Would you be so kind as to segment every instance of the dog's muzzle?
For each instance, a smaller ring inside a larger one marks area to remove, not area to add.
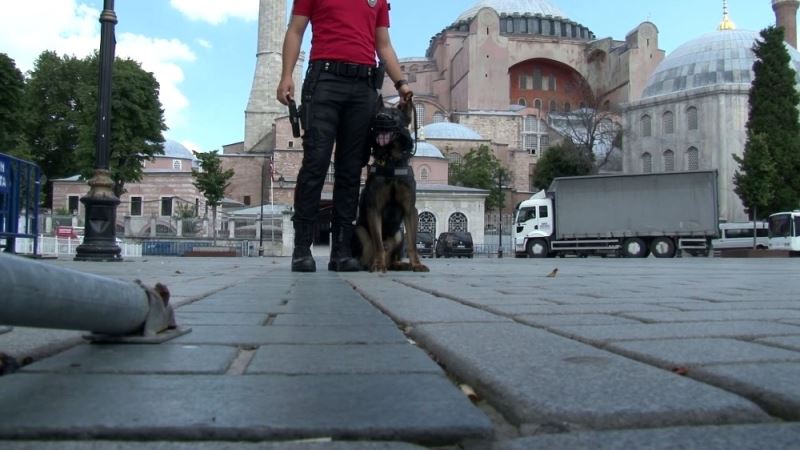
[[[375,141],[379,147],[384,147],[390,144],[392,141],[396,133],[395,131],[378,131],[375,137]]]

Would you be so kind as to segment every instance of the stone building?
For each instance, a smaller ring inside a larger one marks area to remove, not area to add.
[[[718,186],[720,219],[733,222],[749,220],[745,209],[734,191],[733,176],[739,168],[732,155],[742,156],[746,141],[746,125],[749,109],[748,96],[753,77],[752,67],[756,57],[751,49],[759,37],[756,31],[736,30],[725,7],[722,22],[716,31],[698,37],[687,42],[668,55],[648,80],[641,99],[625,106],[625,143],[623,166],[625,172],[634,173],[717,169],[719,174]],[[793,16],[790,20],[780,14],[796,13],[798,1],[777,1],[773,2],[779,24],[797,23]],[[787,46],[794,70],[800,69],[800,55],[794,47],[792,33],[787,33]]]

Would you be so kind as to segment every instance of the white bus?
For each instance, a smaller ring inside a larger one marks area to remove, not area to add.
[[[770,250],[787,250],[795,254],[800,254],[800,209],[792,212],[783,212],[770,215],[769,220],[769,246]]]

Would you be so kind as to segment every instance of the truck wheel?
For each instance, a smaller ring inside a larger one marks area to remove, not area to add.
[[[673,240],[668,237],[658,237],[652,241],[650,249],[653,255],[657,258],[671,258],[675,256],[676,250],[675,245]]]
[[[647,256],[648,252],[647,246],[644,241],[640,238],[628,238],[623,242],[622,253],[623,256],[629,258],[642,258]]]
[[[542,258],[547,257],[548,253],[548,245],[546,241],[542,239],[532,239],[527,244],[527,253],[530,258]]]

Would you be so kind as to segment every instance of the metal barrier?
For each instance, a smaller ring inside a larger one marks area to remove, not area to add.
[[[33,240],[33,255],[38,253],[38,231],[39,205],[41,185],[41,170],[36,164],[0,153],[0,248],[9,253],[14,253],[16,248],[15,244],[16,238],[29,238]]]
[[[94,335],[86,337],[96,341],[157,343],[186,333],[190,330],[177,328],[172,307],[168,303],[169,296],[166,287],[157,285],[155,289],[148,288],[139,283],[113,279],[62,268],[17,256],[0,254],[0,278],[3,282],[3,300],[0,304],[0,324],[18,326],[92,331]]]

